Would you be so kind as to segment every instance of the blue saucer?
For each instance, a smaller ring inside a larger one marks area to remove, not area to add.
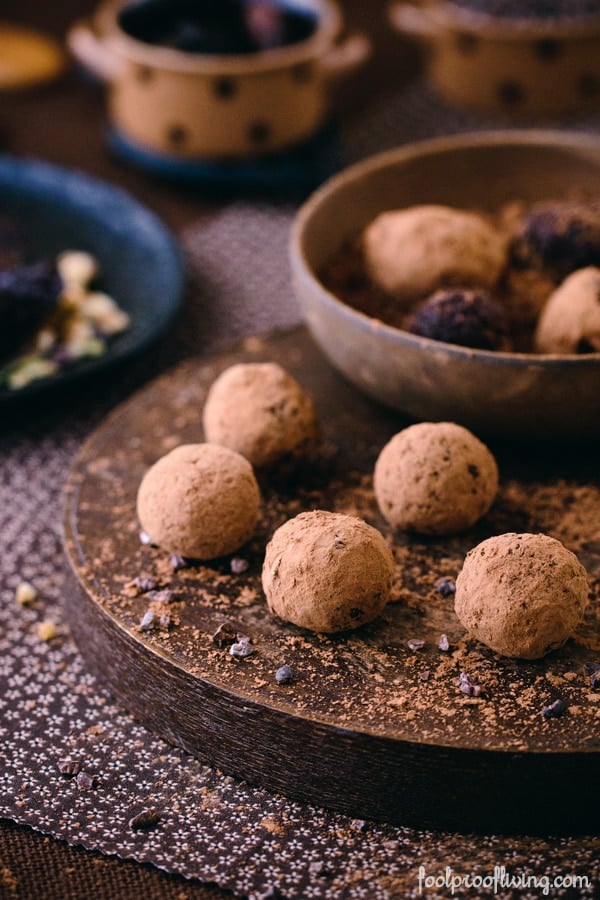
[[[151,150],[133,141],[114,128],[108,132],[109,146],[121,159],[153,174],[178,182],[191,183],[218,189],[300,190],[310,191],[327,179],[339,168],[338,142],[334,127],[328,125],[309,140],[290,149],[258,158],[239,161],[223,161],[203,159],[183,159]]]
[[[50,258],[67,249],[85,250],[97,257],[100,269],[99,284],[131,317],[129,329],[111,340],[105,353],[99,357],[82,359],[46,378],[34,381],[19,390],[0,389],[0,407],[9,402],[22,402],[25,398],[90,375],[101,378],[105,370],[116,363],[141,352],[155,342],[169,327],[180,304],[184,281],[184,265],[182,252],[176,239],[158,217],[123,190],[80,171],[62,168],[42,161],[0,156],[0,193],[2,197],[2,212],[16,221],[25,235],[32,259]]]

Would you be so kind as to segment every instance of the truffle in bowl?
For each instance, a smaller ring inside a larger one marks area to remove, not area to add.
[[[361,162],[331,179],[308,200],[297,215],[290,240],[293,284],[310,331],[332,363],[355,385],[375,399],[419,419],[454,421],[482,433],[527,437],[554,436],[576,437],[600,435],[600,353],[546,354],[466,347],[414,334],[381,316],[370,315],[345,301],[325,285],[322,274],[344,245],[360,235],[383,213],[433,205],[474,212],[490,221],[513,202],[527,208],[542,201],[558,201],[584,191],[589,198],[600,198],[600,140],[590,136],[537,130],[447,137],[402,147]],[[348,273],[359,282],[363,272]]]

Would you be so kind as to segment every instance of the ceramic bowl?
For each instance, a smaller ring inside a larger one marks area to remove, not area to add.
[[[417,39],[425,48],[427,74],[434,88],[453,103],[489,113],[515,116],[556,117],[600,108],[600,15],[579,19],[538,20],[528,19],[513,20],[471,11],[446,0],[426,0],[422,3],[396,0],[389,6],[389,16],[392,26],[401,33]]]
[[[314,31],[308,38],[288,46],[240,55],[192,53],[144,42],[131,36],[122,26],[129,7],[106,2],[91,19],[78,22],[68,32],[68,45],[76,58],[108,86],[109,120],[121,140],[142,152],[159,154],[168,160],[235,159],[273,154],[304,141],[318,131],[330,113],[332,84],[364,64],[370,52],[370,43],[364,34],[353,34],[340,41],[343,20],[337,4],[330,0],[281,0],[281,8],[297,10],[314,19]]]
[[[361,162],[325,183],[300,209],[291,232],[291,264],[294,287],[312,334],[332,363],[360,389],[376,399],[418,419],[455,421],[481,432],[511,436],[600,436],[600,354],[558,356],[473,350],[420,337],[375,320],[350,307],[325,288],[318,274],[343,243],[384,210],[430,203],[495,211],[504,203],[518,198],[526,202],[559,197],[580,186],[600,196],[600,138],[550,131],[520,131],[449,137],[408,145]]]

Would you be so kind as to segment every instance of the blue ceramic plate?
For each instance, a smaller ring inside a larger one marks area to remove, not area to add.
[[[122,190],[80,172],[61,168],[34,160],[20,160],[0,155],[0,212],[16,219],[25,231],[32,258],[48,257],[67,249],[86,250],[99,260],[100,272],[99,281],[100,289],[111,295],[130,316],[131,324],[128,330],[112,339],[105,354],[96,358],[84,359],[48,378],[35,381],[18,391],[0,387],[0,400],[21,398],[99,371],[142,350],[158,338],[169,325],[180,302],[184,276],[182,255],[177,242],[159,218]]]

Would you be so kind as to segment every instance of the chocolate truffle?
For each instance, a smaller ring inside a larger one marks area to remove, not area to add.
[[[409,322],[408,329],[411,333],[436,340],[468,347],[489,350],[508,349],[507,331],[508,327],[503,308],[486,291],[464,288],[451,288],[438,291],[419,306]]]
[[[555,539],[545,534],[526,534],[507,533],[487,539],[469,552],[456,582],[455,608],[458,618],[470,633],[500,655],[528,659],[536,659],[563,645],[581,622],[588,597],[588,582],[586,572],[576,556]]]
[[[253,535],[258,516],[260,500],[259,489],[251,466],[246,459],[233,451],[216,445],[206,443],[181,445],[158,460],[144,475],[137,494],[137,513],[142,528],[159,547],[171,553],[191,558],[210,559],[233,553]]]
[[[495,459],[487,447],[465,428],[453,423],[425,423],[410,426],[394,436],[381,452],[375,466],[374,486],[377,502],[384,517],[394,528],[425,534],[451,534],[469,528],[490,509],[498,490],[498,471]]]
[[[539,318],[534,339],[536,349],[543,353],[569,354],[593,352],[600,352],[600,268],[588,267],[572,273],[550,297]]]
[[[373,619],[381,613],[388,599],[394,573],[393,557],[380,532],[359,518],[320,510],[300,514],[277,529],[267,547],[262,573],[262,582],[269,609],[280,618],[311,631],[329,633],[355,628]]]
[[[530,326],[534,324],[556,286],[571,272],[590,265],[600,265],[600,204],[569,200],[537,202],[525,212],[511,214],[507,225],[512,235],[509,248],[509,263],[504,278],[505,304],[510,318],[516,326]]]
[[[256,467],[271,466],[285,460],[296,460],[310,452],[318,441],[319,428],[314,407],[311,400],[296,381],[281,367],[274,363],[236,364],[223,372],[211,386],[204,409],[203,418],[205,436],[208,441],[228,447],[243,455]]]
[[[557,284],[574,270],[593,265],[600,265],[600,203],[566,200],[540,202],[533,205],[523,219],[521,227],[512,242],[510,250],[511,263],[517,268],[534,268],[545,271]]]
[[[506,238],[479,214],[442,206],[424,205],[381,213],[366,229],[363,236],[365,259],[368,271],[374,283],[407,307],[441,287],[460,285],[490,288],[495,285],[505,264],[506,250]]]

